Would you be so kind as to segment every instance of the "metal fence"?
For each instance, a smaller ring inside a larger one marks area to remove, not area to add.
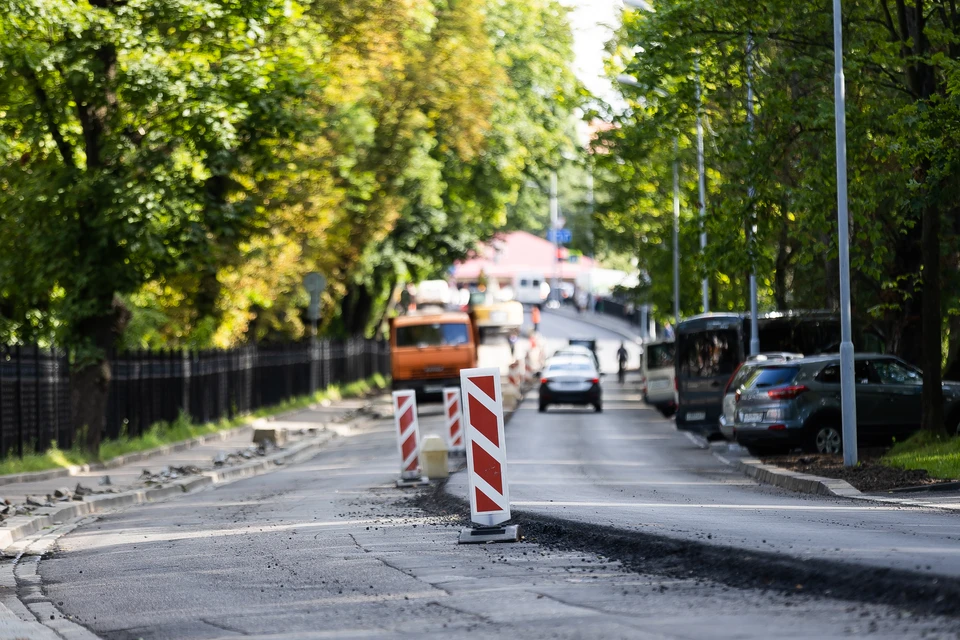
[[[253,411],[336,384],[342,385],[365,379],[376,373],[388,376],[390,368],[389,346],[387,342],[361,339],[348,339],[284,344],[254,345],[228,350],[182,351],[139,351],[116,354],[110,358],[112,372],[103,435],[107,438],[142,435],[154,422],[175,420],[183,411],[195,422],[209,422]],[[53,442],[63,449],[74,445],[74,430],[70,402],[69,363],[64,351],[27,346],[0,346],[0,457],[44,450]]]

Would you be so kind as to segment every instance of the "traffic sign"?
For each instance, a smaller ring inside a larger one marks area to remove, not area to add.
[[[448,436],[448,444],[450,452],[461,455],[465,454],[465,449],[462,428],[461,391],[459,387],[444,387],[443,391],[444,403],[444,414],[446,417],[446,424]]]
[[[465,402],[463,406],[471,519],[476,528],[462,530],[459,543],[475,543],[493,541],[519,541],[519,528],[515,525],[501,526],[511,518],[506,470],[506,450],[505,446],[503,400],[499,368],[461,369],[461,391]]]
[[[401,462],[401,468],[400,477],[397,482],[397,486],[415,486],[426,482],[421,477],[419,455],[419,426],[415,390],[402,390],[392,392],[398,446]]]
[[[304,286],[310,295],[310,301],[308,309],[308,319],[315,322],[319,319],[320,298],[326,287],[326,278],[318,272],[310,272],[304,277],[303,282]]]
[[[560,244],[567,244],[571,242],[572,238],[572,232],[568,229],[550,229],[547,233],[547,241],[554,242]]]

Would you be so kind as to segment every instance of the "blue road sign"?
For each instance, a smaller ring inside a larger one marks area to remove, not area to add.
[[[572,238],[571,230],[563,229],[555,230],[551,229],[547,231],[547,240],[551,242],[556,242],[559,244],[567,244],[571,242]]]

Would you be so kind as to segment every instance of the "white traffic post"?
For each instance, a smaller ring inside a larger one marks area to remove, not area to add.
[[[448,449],[451,454],[460,456],[465,455],[466,449],[463,436],[463,421],[461,397],[461,391],[459,387],[444,387],[443,392]]]
[[[400,476],[397,481],[397,487],[421,486],[428,483],[428,479],[421,477],[419,454],[419,427],[415,391],[411,390],[393,391],[393,404],[398,446],[401,463]]]
[[[511,519],[508,485],[506,474],[506,458],[503,401],[499,368],[461,369],[461,383],[464,419],[464,433],[466,442],[469,497],[472,521],[477,527],[464,529],[459,538],[459,543],[480,543],[493,541],[514,542],[519,540],[519,527],[515,525],[502,525]]]

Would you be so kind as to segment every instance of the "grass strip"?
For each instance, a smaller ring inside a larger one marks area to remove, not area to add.
[[[0,475],[6,475],[40,471],[109,460],[124,455],[147,450],[240,426],[254,418],[261,418],[303,408],[324,401],[334,402],[346,398],[358,397],[377,390],[385,389],[390,384],[384,376],[376,374],[370,378],[341,386],[334,385],[315,393],[297,397],[253,412],[213,422],[199,424],[192,422],[187,414],[183,414],[173,422],[158,422],[149,427],[142,435],[133,438],[122,434],[120,438],[102,442],[97,456],[93,456],[77,448],[62,450],[55,445],[41,453],[26,451],[22,459],[12,454],[0,462]]]
[[[881,463],[888,466],[904,469],[922,469],[927,471],[930,477],[942,479],[960,479],[960,437],[941,437],[922,431],[915,434],[907,440],[896,444],[881,459]]]

